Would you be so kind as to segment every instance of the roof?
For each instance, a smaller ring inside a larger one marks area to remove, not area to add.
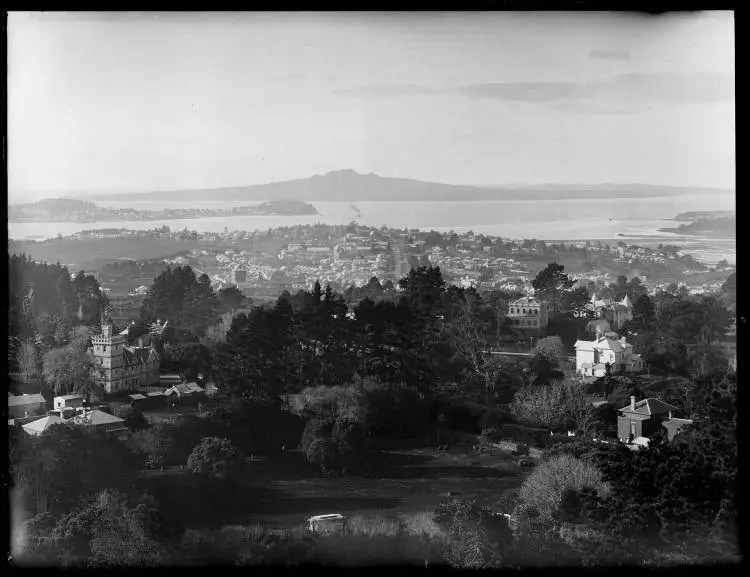
[[[78,394],[68,394],[70,395],[59,396],[55,397],[55,400],[59,399],[66,400],[70,400],[83,399],[83,396]]]
[[[540,301],[534,297],[523,297],[519,299],[510,303],[510,306],[540,306]]]
[[[141,394],[137,393],[136,394],[132,394],[128,395],[129,398],[133,400],[139,400],[146,399],[147,397]]]
[[[94,426],[98,426],[112,424],[120,424],[124,423],[124,420],[120,418],[100,410],[95,409],[84,413],[80,413],[69,420],[77,424],[84,424],[82,423],[87,422]]]
[[[8,401],[8,407],[29,405],[42,403],[46,403],[45,398],[41,394],[37,393],[38,394],[25,394],[18,396],[9,396]]]
[[[631,420],[638,421],[645,421],[650,419],[650,416],[648,415],[636,413],[627,413],[627,418]]]
[[[164,396],[164,392],[158,391],[156,392],[150,392],[146,393],[146,398],[162,397]]]
[[[40,434],[53,425],[64,423],[63,419],[55,415],[50,415],[23,425],[23,429],[30,434]]]
[[[677,408],[658,399],[652,398],[648,398],[637,402],[635,405],[635,413],[645,415],[656,415],[666,413],[677,410]],[[628,405],[620,409],[620,411],[632,413],[630,405]]]
[[[662,425],[667,428],[680,428],[684,426],[692,424],[694,420],[687,419],[673,418],[662,422]]]

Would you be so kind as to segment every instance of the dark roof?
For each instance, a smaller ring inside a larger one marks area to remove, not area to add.
[[[9,396],[8,401],[8,407],[17,406],[22,406],[42,403],[46,403],[45,399],[42,395],[37,393],[38,394],[26,394],[18,396]]]
[[[625,412],[631,414],[634,412],[637,414],[649,415],[656,415],[666,413],[677,410],[677,408],[658,399],[652,398],[648,398],[637,402],[635,405],[635,411],[632,411],[630,405],[628,405],[620,409],[621,412]]]

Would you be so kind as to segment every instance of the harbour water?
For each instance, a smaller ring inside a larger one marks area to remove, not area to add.
[[[675,227],[680,223],[671,220],[680,212],[707,210],[734,210],[736,197],[732,194],[716,195],[690,195],[625,199],[568,199],[537,201],[445,202],[369,202],[347,203],[310,201],[321,214],[300,216],[246,216],[157,221],[138,221],[83,223],[9,223],[9,237],[16,239],[34,238],[39,240],[98,228],[121,228],[145,230],[165,225],[174,230],[187,229],[202,232],[220,232],[224,230],[258,230],[300,224],[345,224],[355,220],[364,225],[441,231],[472,232],[508,238],[532,238],[540,240],[596,240],[653,246],[663,243],[685,246],[686,251],[709,263],[725,258],[730,262],[736,261],[736,243],[734,239],[699,238],[660,232],[658,228]],[[235,206],[258,204],[245,201],[222,201],[182,202],[144,199],[136,201],[121,201],[99,204],[141,210],[157,210],[165,208],[229,208]]]

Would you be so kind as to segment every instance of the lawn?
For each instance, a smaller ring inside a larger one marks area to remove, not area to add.
[[[451,493],[474,499],[481,503],[492,503],[506,490],[519,486],[523,479],[523,474],[514,461],[504,457],[474,456],[468,447],[458,447],[436,456],[433,448],[424,448],[383,451],[383,462],[377,477],[322,475],[319,470],[306,464],[300,451],[290,451],[286,455],[253,464],[251,472],[242,480],[233,482],[231,488],[202,483],[192,476],[172,470],[147,472],[142,481],[159,501],[161,513],[183,531],[185,527],[213,529],[232,524],[260,523],[271,529],[293,529],[300,526],[310,516],[328,513],[341,513],[349,517],[367,517],[399,518],[412,513],[431,510]]]

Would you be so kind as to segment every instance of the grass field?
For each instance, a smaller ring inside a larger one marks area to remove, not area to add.
[[[209,490],[194,477],[175,470],[146,472],[143,482],[159,501],[162,514],[179,528],[195,528],[216,529],[228,525],[256,523],[271,529],[296,529],[310,516],[329,513],[340,513],[349,517],[394,519],[405,519],[414,514],[430,511],[451,493],[474,499],[481,503],[492,504],[507,490],[519,486],[524,475],[514,461],[505,457],[474,456],[468,448],[457,447],[437,456],[432,448],[423,448],[383,452],[384,461],[377,477],[347,476],[323,476],[318,469],[306,464],[301,453],[293,451],[284,456],[256,463],[248,475],[229,490]]]

